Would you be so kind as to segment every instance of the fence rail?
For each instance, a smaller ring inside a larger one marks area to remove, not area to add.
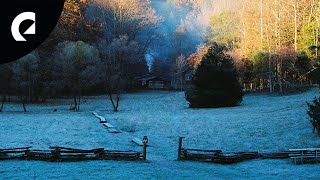
[[[258,159],[288,159],[290,158],[289,153],[290,155],[290,151],[278,152],[266,152],[262,153],[256,152],[223,152],[223,151],[219,149],[213,150],[195,149],[185,148],[183,146],[183,137],[179,137],[178,152],[178,160],[184,160],[197,161],[214,163],[225,164],[229,164],[236,163],[249,160]]]
[[[144,149],[145,152],[128,151],[114,150],[106,150],[103,148],[99,148],[87,150],[78,149],[62,147],[49,147],[50,150],[36,150],[30,149],[33,147],[26,147],[22,148],[0,149],[0,160],[10,160],[14,159],[21,160],[36,160],[40,161],[59,162],[87,161],[90,160],[120,160],[137,161],[142,160],[140,161],[146,160],[146,146]]]

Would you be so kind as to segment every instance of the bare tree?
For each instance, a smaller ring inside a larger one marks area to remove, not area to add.
[[[144,61],[144,56],[140,50],[141,46],[135,41],[130,41],[128,36],[121,36],[118,38],[114,38],[112,42],[109,45],[106,41],[100,42],[100,50],[102,54],[103,59],[102,60],[102,66],[101,64],[103,74],[106,93],[111,102],[113,106],[114,111],[117,113],[121,99],[121,94],[125,89],[129,83],[130,79],[132,79],[134,75],[132,71],[132,67],[141,61]],[[136,68],[135,71],[139,71]]]
[[[180,90],[183,90],[183,88],[185,81],[185,74],[188,69],[190,66],[188,62],[183,54],[182,54],[176,59],[175,63],[173,67],[173,71],[175,78],[179,84],[180,88]]]
[[[151,1],[149,0],[101,0],[94,0],[94,2],[101,11],[104,25],[105,25],[105,40],[101,42],[99,46],[103,59],[103,66],[104,81],[106,93],[112,104],[115,112],[118,110],[121,99],[121,94],[131,80],[137,70],[133,70],[132,67],[134,67],[138,64],[143,64],[144,56],[151,45],[157,38],[155,29],[156,29],[161,21],[161,18],[156,15],[156,11],[151,6]]]
[[[139,33],[146,30],[146,28],[157,26],[160,21],[161,23],[161,18],[156,15],[156,11],[151,7],[151,0],[120,0],[122,1],[116,0],[94,0],[94,3],[103,10],[102,13],[103,13],[104,23],[106,27],[106,32],[108,35],[109,43],[113,38],[117,38],[122,35],[126,35],[132,40],[136,38]]]
[[[119,73],[113,71],[110,69],[108,78],[106,80],[106,93],[109,99],[112,104],[114,112],[118,112],[118,110],[120,103],[121,97],[122,99],[121,94],[123,91],[126,84],[126,80],[121,77],[121,73],[117,72]]]

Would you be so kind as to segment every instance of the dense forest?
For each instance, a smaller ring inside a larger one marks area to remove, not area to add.
[[[307,85],[318,80],[320,55],[319,49],[320,11],[320,0],[258,0],[252,1],[244,0],[102,0],[66,0],[65,9],[57,26],[51,36],[35,51],[16,62],[0,66],[0,93],[2,97],[2,107],[9,95],[16,95],[22,103],[46,101],[46,98],[71,96],[74,100],[74,110],[80,111],[81,95],[105,94],[109,97],[116,111],[121,98],[120,94],[136,88],[136,78],[149,74],[178,82],[180,91],[186,82],[186,74],[193,73],[208,51],[208,47],[213,43],[219,43],[228,49],[228,53],[234,60],[240,77],[240,81],[245,89],[267,90],[271,93],[285,93],[286,89]]]
[[[268,0],[264,0],[250,1],[245,0],[237,2],[237,7],[228,9],[212,17],[210,23],[210,28],[208,36],[208,40],[225,44],[233,55],[239,62],[239,66],[243,74],[247,74],[243,79],[244,82],[256,82],[261,88],[270,87],[271,94],[276,83],[278,83],[277,89],[283,94],[283,86],[289,86],[300,82],[300,84],[305,83],[315,69],[316,63],[319,63],[319,47],[320,7],[320,1],[314,0],[304,0],[300,1],[294,0],[284,0],[280,1]],[[253,74],[247,73],[251,71]]]

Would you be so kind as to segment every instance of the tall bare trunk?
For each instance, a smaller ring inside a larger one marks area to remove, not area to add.
[[[261,7],[260,12],[260,48],[262,51],[263,47],[263,0],[261,0],[260,5],[260,9]]]
[[[269,93],[272,94],[273,94],[274,90],[273,83],[273,76],[274,76],[272,68],[272,64],[271,60],[272,60],[271,52],[271,48],[269,36],[267,34],[268,46],[268,53],[269,53],[268,57],[269,73]]]
[[[282,66],[282,62],[283,64],[282,60],[282,56],[280,54],[280,58],[279,71],[279,80],[278,78],[279,82],[279,94],[281,95],[285,94],[283,92],[283,81]]]
[[[78,106],[77,99],[76,95],[74,95],[74,111],[77,111]]]
[[[298,19],[297,14],[297,0],[294,0],[294,27],[295,25],[294,30],[295,31],[294,34],[295,32],[294,39],[294,46],[296,53],[298,50],[298,26],[297,21],[298,21],[297,17]]]
[[[272,67],[271,58],[271,54],[269,54],[269,93],[272,94],[273,94],[273,74]]]
[[[316,51],[315,49],[316,53],[316,58],[319,58],[319,47],[320,49],[319,42],[319,34],[320,24],[320,20],[318,16],[317,20],[318,28],[316,30],[316,39],[315,37],[316,41],[315,39]]]

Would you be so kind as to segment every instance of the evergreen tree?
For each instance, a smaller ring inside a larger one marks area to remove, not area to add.
[[[302,52],[298,54],[294,65],[298,73],[298,75],[300,83],[302,83],[303,79],[308,72],[310,72],[310,71],[312,68],[311,60],[306,53],[307,52]]]
[[[295,62],[295,68],[297,68],[298,72],[303,75],[310,71],[312,68],[311,60],[306,53],[307,52],[302,52],[297,55],[297,58]]]
[[[186,94],[186,98],[189,102],[191,108],[201,108],[222,107],[226,107],[235,106],[239,105],[242,101],[243,93],[242,88],[239,82],[238,77],[238,73],[231,57],[225,54],[226,48],[215,43],[212,46],[196,70],[193,80],[193,87]]]
[[[314,134],[317,130],[318,135],[320,135],[320,98],[315,98],[312,103],[308,103],[309,111],[308,109],[308,114],[310,118],[311,122],[313,126],[313,132]]]
[[[320,88],[320,64],[316,64],[314,68],[310,73],[310,75],[312,82],[319,85]]]

